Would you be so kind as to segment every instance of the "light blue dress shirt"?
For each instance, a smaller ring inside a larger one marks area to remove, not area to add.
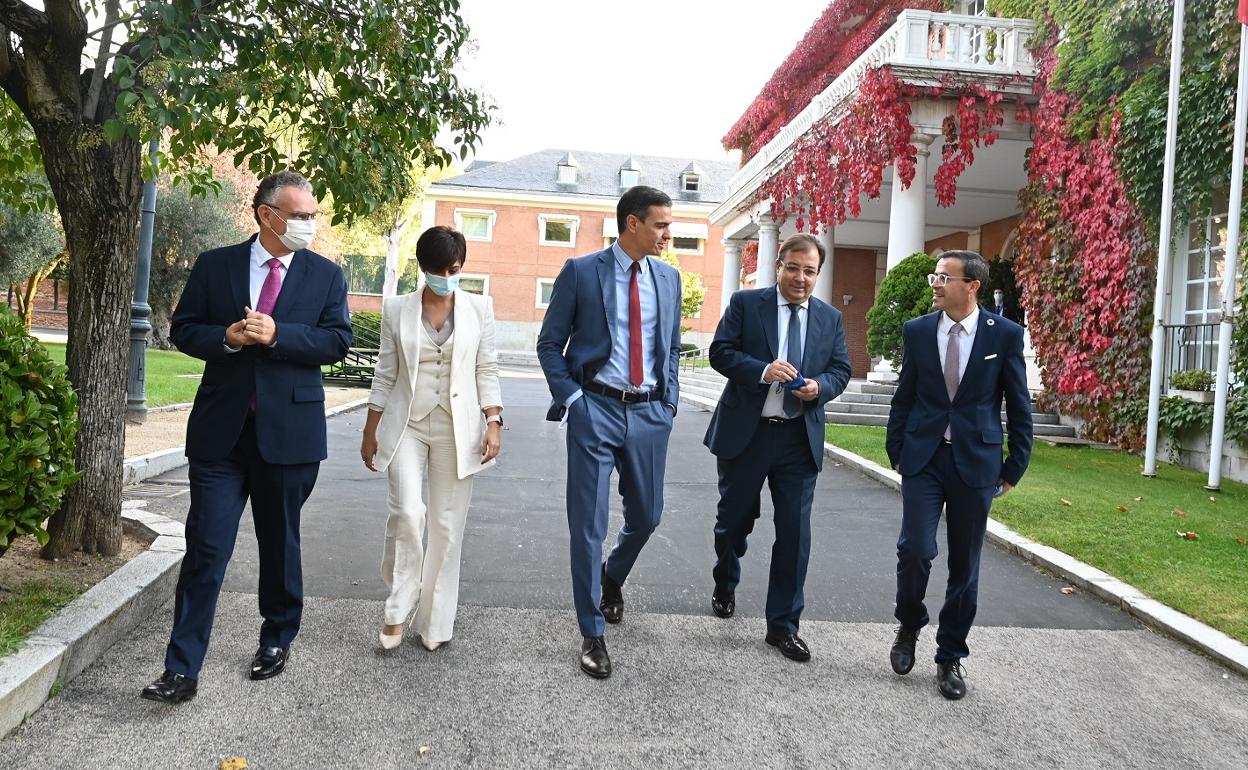
[[[630,379],[629,295],[630,291],[632,259],[617,243],[612,244],[611,251],[617,268],[614,272],[615,300],[615,322],[611,356],[595,378],[598,383],[623,391],[647,392],[654,389],[658,380],[655,356],[655,337],[657,329],[657,296],[648,256],[640,260],[640,272],[638,279],[641,319],[643,366],[643,381],[639,389],[633,386]]]
[[[789,306],[789,302],[777,289],[777,339],[778,343],[777,360],[788,360],[788,331],[789,317],[794,311]],[[784,406],[784,388],[782,383],[774,383],[770,387],[761,413],[763,417],[785,417]],[[799,336],[803,342],[803,354],[806,348],[809,307],[809,300],[801,303],[798,308]],[[800,363],[794,366],[798,371],[804,378],[806,373],[801,371]],[[767,371],[765,367],[764,377]]]

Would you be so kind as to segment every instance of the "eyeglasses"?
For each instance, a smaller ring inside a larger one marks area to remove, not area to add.
[[[927,274],[927,281],[930,287],[944,287],[951,280],[960,280],[966,282],[971,282],[978,279],[961,276],[952,276],[942,273],[938,274]]]
[[[789,275],[795,276],[800,273],[804,273],[807,278],[812,279],[816,279],[818,275],[818,270],[814,268],[805,268],[793,263],[782,263],[782,266]]]
[[[276,206],[265,204],[263,204],[276,211],[279,211],[290,216],[290,218],[299,221],[315,221],[318,215],[318,212],[313,212],[309,213],[305,212],[288,212]]]

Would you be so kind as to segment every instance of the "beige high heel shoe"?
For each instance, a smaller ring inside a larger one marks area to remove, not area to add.
[[[388,650],[392,650],[398,647],[402,641],[404,633],[404,624],[396,624],[400,626],[399,633],[393,635],[385,633],[385,625],[382,630],[379,634],[379,640],[383,649]]]

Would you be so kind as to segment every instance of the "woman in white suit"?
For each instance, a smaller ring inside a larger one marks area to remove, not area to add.
[[[427,282],[422,291],[390,298],[383,305],[381,341],[361,447],[361,456],[368,469],[389,472],[388,511],[382,574],[390,589],[380,641],[385,650],[399,646],[408,618],[424,647],[432,651],[451,639],[458,598],[461,549],[474,474],[493,464],[500,448],[502,420],[494,321],[490,299],[457,289],[466,254],[465,236],[450,227],[438,226],[425,231],[417,241],[416,258]],[[428,506],[422,500],[422,480],[428,471]]]

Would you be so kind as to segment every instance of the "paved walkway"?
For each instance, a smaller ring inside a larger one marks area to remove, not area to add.
[[[762,643],[769,505],[745,561],[737,618],[722,622],[708,613],[715,464],[699,443],[709,415],[685,408],[678,418],[669,461],[665,521],[641,557],[625,592],[630,605],[624,625],[607,630],[617,673],[607,682],[590,681],[575,668],[578,639],[569,597],[562,434],[542,419],[546,398],[542,381],[530,373],[505,379],[508,424],[500,466],[478,479],[465,546],[461,612],[453,644],[432,654],[411,643],[386,656],[375,644],[384,590],[377,573],[384,516],[385,479],[363,469],[357,457],[361,412],[331,420],[331,454],[304,517],[306,618],[286,675],[260,684],[244,678],[257,632],[255,546],[250,524],[244,523],[197,700],[172,710],[138,700],[136,690],[158,673],[172,608],[167,607],[106,654],[0,747],[0,766],[17,768],[99,764],[102,758],[138,767],[211,767],[227,757],[243,756],[256,768],[463,766],[920,766],[1248,766],[1248,682],[1088,596],[1061,594],[1063,584],[996,549],[985,551],[979,621],[972,635],[968,699],[949,704],[934,690],[931,631],[920,639],[924,659],[907,678],[888,670],[898,497],[830,462],[817,490],[807,607],[802,632],[815,654],[809,665],[793,664]],[[184,518],[184,471],[162,477],[168,492],[149,499],[148,508]],[[937,569],[930,595],[937,598],[945,576]]]

